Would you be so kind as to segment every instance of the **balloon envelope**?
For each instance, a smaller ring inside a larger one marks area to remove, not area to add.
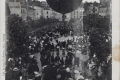
[[[83,0],[47,0],[48,5],[55,11],[63,14],[68,13],[73,11],[79,7],[82,1]]]

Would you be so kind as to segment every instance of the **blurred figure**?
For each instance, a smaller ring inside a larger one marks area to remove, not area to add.
[[[12,79],[15,80],[20,80],[20,73],[18,68],[16,67],[14,67],[13,69],[13,73],[12,77],[13,75]]]

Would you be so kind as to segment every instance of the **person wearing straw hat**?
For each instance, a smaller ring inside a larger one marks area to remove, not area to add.
[[[61,76],[59,73],[56,77],[58,79],[56,80],[60,80]]]
[[[20,80],[20,78],[19,69],[16,67],[14,67],[13,70],[13,80]]]
[[[70,71],[70,68],[68,66],[66,69],[66,74],[67,80],[70,78],[72,78]]]
[[[51,80],[52,78],[52,72],[51,74],[52,70],[52,66],[48,65],[50,66],[46,66],[43,71],[43,79],[46,80]]]
[[[41,80],[41,74],[35,71],[34,73],[35,75],[35,80]]]
[[[79,70],[74,70],[75,78],[77,80],[83,80],[84,78],[81,73],[82,72],[77,71]]]
[[[65,80],[66,74],[66,72],[65,67],[60,67],[60,69],[58,71],[56,78],[58,80]]]
[[[57,56],[55,58],[56,63],[59,63],[60,61],[60,57],[57,53]]]

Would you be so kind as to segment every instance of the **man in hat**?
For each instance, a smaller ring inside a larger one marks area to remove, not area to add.
[[[70,52],[69,50],[67,54],[71,60],[72,58],[73,60],[73,54],[71,49]]]
[[[72,78],[70,71],[70,68],[68,66],[66,69],[66,74],[67,80],[70,78]]]
[[[35,71],[34,73],[35,75],[35,79],[33,80],[41,80],[41,74]]]
[[[42,61],[43,67],[45,65],[49,65],[49,59],[46,54],[45,56],[41,58],[43,59]]]
[[[66,42],[64,40],[63,45],[64,49],[66,46]]]
[[[27,80],[27,70],[26,65],[23,65],[21,72],[22,72],[22,80]]]
[[[66,63],[66,57],[67,56],[63,55],[60,61],[62,65],[65,65]]]
[[[57,64],[53,64],[51,65],[52,67],[51,78],[52,80],[56,80],[56,78],[58,71],[59,65]]]
[[[57,80],[65,80],[66,76],[66,72],[65,67],[61,67],[58,71],[57,76],[56,75]]]
[[[28,71],[28,79],[33,79],[34,77],[34,66],[31,64],[29,64],[28,69],[27,73]]]
[[[72,64],[72,60],[68,57],[70,56],[66,56],[65,65],[67,66],[71,66]]]
[[[84,78],[81,73],[82,72],[80,72],[77,70],[74,71],[75,79],[77,80],[81,80],[82,79],[83,80]]]
[[[55,58],[55,62],[58,63],[60,62],[60,57],[58,53],[57,56]]]
[[[44,74],[43,79],[46,80],[52,80],[52,66],[46,66],[43,71],[43,76]]]
[[[54,54],[55,53],[51,52],[50,62],[53,63],[55,62]]]
[[[18,68],[16,67],[14,67],[13,70],[13,80],[20,80],[20,73]]]
[[[52,42],[51,48],[53,52],[54,50],[54,44]]]

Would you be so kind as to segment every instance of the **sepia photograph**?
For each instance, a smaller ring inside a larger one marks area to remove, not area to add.
[[[112,80],[112,53],[112,27],[112,0],[5,0],[5,24],[4,47],[4,72],[5,80]]]

